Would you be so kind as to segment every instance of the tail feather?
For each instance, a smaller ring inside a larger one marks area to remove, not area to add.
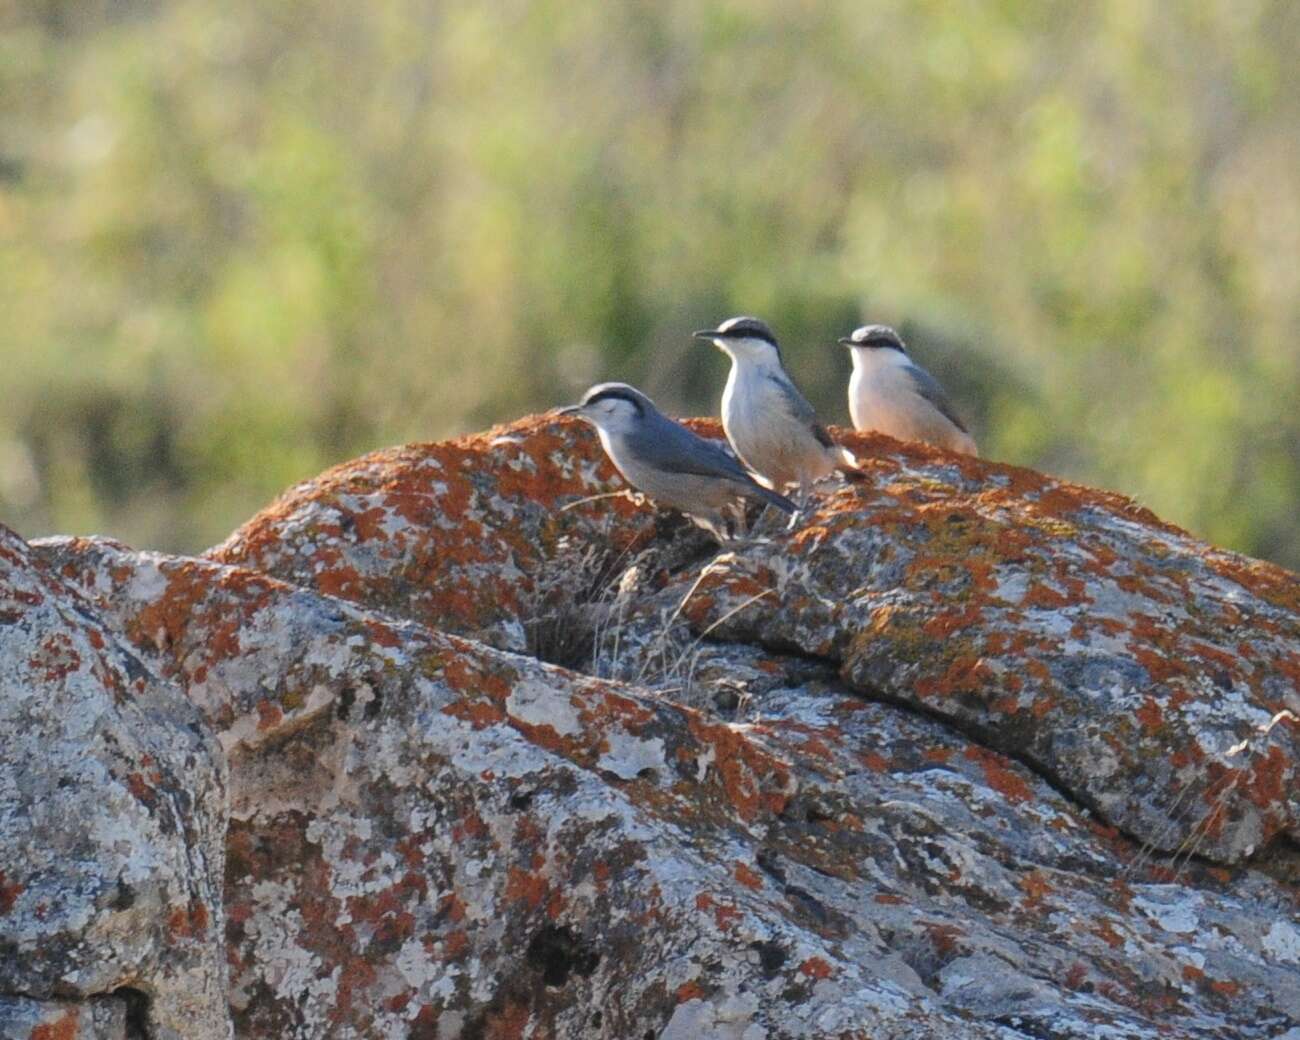
[[[788,498],[776,492],[755,483],[750,492],[750,496],[761,500],[780,509],[787,514],[793,514],[798,511],[795,503]]]

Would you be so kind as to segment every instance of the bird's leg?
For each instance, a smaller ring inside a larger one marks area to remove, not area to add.
[[[734,524],[734,534],[737,539],[744,539],[748,533],[747,518],[747,510],[743,499],[738,499],[730,504],[729,508]]]
[[[812,489],[811,484],[806,477],[801,476],[799,482],[799,490],[795,500],[796,501],[797,511],[792,515],[786,530],[794,530],[805,517],[812,497]]]

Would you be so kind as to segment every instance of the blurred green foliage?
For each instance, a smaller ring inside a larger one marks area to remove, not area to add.
[[[1010,0],[624,0],[615,4],[552,0],[178,0],[0,0],[0,476],[0,518],[26,533],[104,531],[143,546],[194,551],[220,538],[285,486],[364,450],[404,439],[433,439],[567,401],[598,378],[635,381],[672,411],[714,412],[725,359],[687,334],[739,311],[765,316],[783,338],[793,371],[828,421],[844,422],[848,361],[834,341],[863,319],[897,324],[972,419],[985,454],[1122,490],[1218,543],[1300,566],[1300,84],[1295,57],[1300,8],[1293,0],[1014,2]]]

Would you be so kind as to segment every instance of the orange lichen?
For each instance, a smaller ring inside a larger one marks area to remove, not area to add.
[[[171,912],[167,919],[168,930],[174,939],[201,939],[205,937],[208,929],[209,917],[206,905],[193,900],[188,907],[178,907]]]
[[[367,618],[363,623],[370,640],[376,645],[389,648],[399,647],[403,641],[401,634],[392,625]]]
[[[587,689],[594,695],[580,705],[580,718],[606,719],[618,722],[631,733],[636,734],[644,726],[652,722],[655,717],[654,711],[642,702],[617,692],[610,684],[592,684]]]
[[[1078,601],[1051,588],[1039,582],[1034,582],[1029,587],[1021,600],[1021,606],[1028,607],[1055,610],[1070,606]]]
[[[68,1009],[56,1022],[38,1025],[32,1029],[29,1040],[76,1040],[79,1030],[79,1009],[74,1006]]]
[[[761,876],[742,862],[736,861],[734,868],[734,876],[740,884],[748,888],[756,890],[761,888],[763,883]]]
[[[1019,886],[1025,894],[1023,904],[1027,910],[1035,908],[1042,902],[1044,896],[1052,891],[1052,887],[1043,871],[1033,869],[1019,878]]]
[[[800,751],[826,761],[832,760],[835,756],[830,747],[819,737],[815,735],[809,735],[799,746]]]
[[[717,927],[723,931],[729,930],[734,923],[742,917],[741,911],[733,905],[720,903],[714,906],[714,916]]]
[[[1092,928],[1092,933],[1099,937],[1111,947],[1117,949],[1124,945],[1124,939],[1114,928],[1112,922],[1108,919],[1103,918]]]
[[[815,956],[808,958],[799,965],[798,972],[814,980],[822,980],[832,977],[834,970],[824,959]]]
[[[462,959],[468,953],[471,944],[468,933],[463,929],[457,929],[448,933],[441,941],[440,959],[446,962]]]
[[[0,914],[7,914],[13,909],[19,895],[25,890],[25,886],[16,881],[10,882],[4,872],[0,869]]]
[[[926,635],[936,639],[943,639],[980,621],[982,616],[982,610],[971,604],[958,611],[949,611],[938,614],[926,621],[922,626],[922,630]]]
[[[497,704],[482,700],[477,701],[461,700],[448,705],[442,709],[443,713],[470,723],[476,731],[503,722],[506,718],[506,711]]]
[[[525,870],[512,865],[508,871],[505,895],[507,900],[524,902],[531,911],[540,907],[548,896],[550,887],[548,881],[537,873]]]
[[[788,799],[782,792],[788,784],[788,768],[784,762],[750,742],[736,727],[723,723],[710,723],[697,713],[690,713],[687,718],[690,732],[700,742],[714,748],[714,765],[729,800],[743,820],[750,823],[765,809],[769,812],[780,812]],[[768,780],[768,790],[764,790],[764,779]]]
[[[1286,792],[1286,778],[1291,765],[1285,752],[1276,745],[1271,745],[1266,753],[1253,759],[1248,772],[1248,780],[1245,785],[1246,796],[1259,808],[1268,809],[1285,804]]]
[[[702,999],[706,996],[706,992],[696,980],[691,980],[679,986],[675,992],[676,1003],[680,1004],[691,1000]]]
[[[916,685],[917,694],[924,698],[936,696],[947,697],[962,693],[981,693],[993,680],[993,674],[984,660],[975,654],[959,654],[949,663],[942,676],[936,677],[927,676],[919,680]]]
[[[1242,663],[1231,654],[1198,640],[1188,640],[1186,644],[1187,649],[1201,659],[1219,667],[1229,674],[1235,674],[1240,668]]]
[[[1020,803],[1033,800],[1034,796],[1033,788],[1019,773],[1010,767],[1008,762],[1003,756],[973,744],[965,753],[965,757],[981,766],[986,781],[990,787],[997,791],[1013,803]]]
[[[1162,711],[1153,697],[1146,696],[1142,705],[1135,711],[1135,715],[1145,731],[1149,733],[1155,733],[1161,728],[1164,722]]]

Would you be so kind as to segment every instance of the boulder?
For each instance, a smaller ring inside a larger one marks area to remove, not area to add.
[[[623,558],[654,538],[661,516],[623,494],[612,467],[584,424],[538,417],[445,443],[412,445],[376,452],[336,467],[290,490],[206,555],[222,562],[241,565],[437,628],[471,636],[505,650],[528,651],[530,635],[520,619],[535,616],[548,597],[585,596]]]
[[[884,437],[838,432],[863,462],[863,480],[832,491],[799,532],[714,559],[705,575],[680,570],[682,593],[699,578],[684,610],[695,631],[823,658],[858,692],[934,713],[1000,751],[1018,756],[1108,822],[1158,850],[1237,863],[1284,833],[1300,839],[1300,579],[1281,568],[1209,547],[1125,499],[1023,470]],[[210,554],[402,616],[518,650],[547,649],[547,618],[568,629],[593,628],[572,607],[598,600],[655,541],[655,512],[609,494],[621,487],[584,423],[551,419],[531,419],[443,445],[417,446],[366,456],[293,489]],[[718,436],[717,423],[699,421],[697,431]]]
[[[214,1040],[229,1037],[221,888],[225,847],[225,766],[216,742],[179,689],[158,679],[74,590],[36,565],[24,541],[0,527],[0,730],[5,734],[0,763],[0,1034],[36,1038],[123,1036],[128,1010],[154,1040]]]
[[[39,555],[154,672],[185,689],[230,758],[226,941],[235,1029],[241,1037],[865,1038],[1282,1037],[1300,1026],[1300,857],[1292,844],[1296,622],[1293,575],[1205,547],[1116,497],[878,437],[847,438],[865,464],[861,483],[831,486],[806,525],[721,551],[691,528],[619,492],[592,436],[572,422],[532,419],[463,441],[376,453],[292,490],[204,560],[140,553],[101,539],[41,544]],[[1166,706],[1159,731],[1142,723],[1130,682]],[[1241,658],[1213,673],[1192,644],[1236,648]],[[1191,745],[1206,754],[1203,781],[1182,760]],[[943,681],[971,651],[970,682]],[[1154,665],[1155,654],[1181,664],[1173,679]],[[1138,614],[1178,630],[1170,644]],[[1050,678],[1054,701],[1033,693]]]
[[[916,446],[885,453],[883,436],[854,443],[869,479],[828,496],[814,517],[792,537],[717,558],[696,586],[684,613],[693,625],[723,638],[812,655],[833,665],[849,687],[867,697],[905,705],[943,720],[989,747],[1014,756],[1106,821],[1153,849],[1230,864],[1243,861],[1284,835],[1300,839],[1300,579],[1283,569],[1208,546],[1124,499],[1026,471]]]

